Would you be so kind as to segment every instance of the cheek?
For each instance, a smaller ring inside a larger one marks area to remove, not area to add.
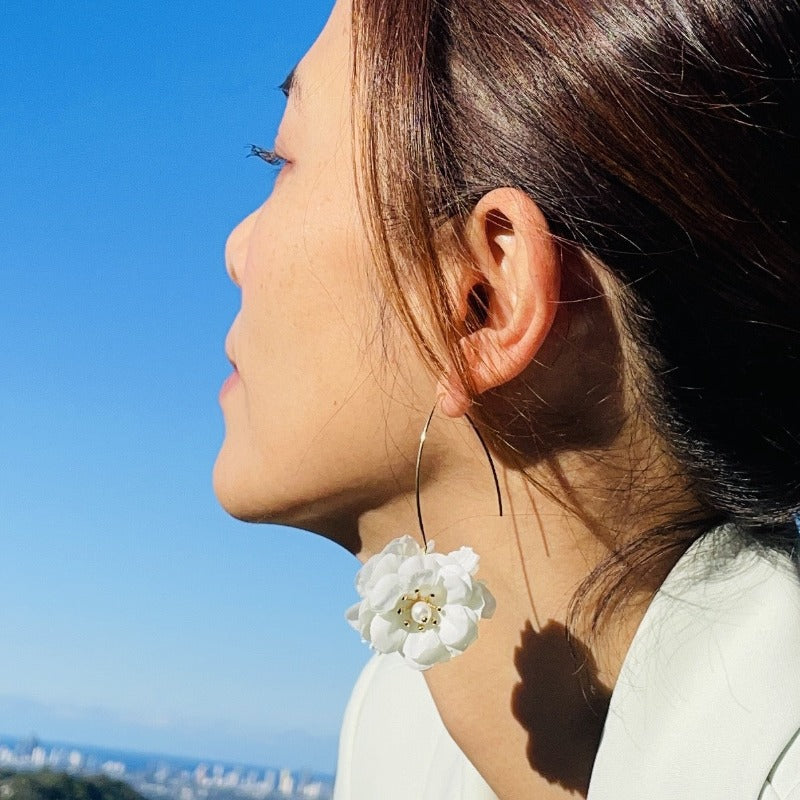
[[[268,202],[256,224],[242,280],[242,308],[238,332],[241,342],[240,370],[247,390],[251,423],[260,429],[270,426],[271,415],[278,412],[287,420],[296,419],[298,429],[306,415],[305,428],[316,424],[314,414],[323,415],[340,405],[355,384],[379,380],[374,368],[380,361],[380,336],[375,335],[378,324],[374,291],[367,274],[369,265],[359,232],[343,215],[299,215],[315,222],[293,227],[286,220],[296,215],[278,215]]]
[[[336,355],[340,343],[347,352],[374,324],[375,306],[374,288],[368,278],[369,261],[361,233],[344,214],[312,213],[313,208],[302,208],[293,213],[270,213],[273,209],[268,202],[263,208],[254,230],[242,280],[242,321],[254,345],[259,340],[272,351],[277,344],[283,343],[289,353],[310,353],[305,345],[323,346],[329,356]]]

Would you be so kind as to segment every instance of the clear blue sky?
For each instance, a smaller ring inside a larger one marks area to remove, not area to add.
[[[333,770],[339,721],[352,683],[368,654],[343,619],[344,608],[354,599],[355,558],[310,533],[235,523],[216,505],[209,474],[224,430],[216,394],[229,369],[223,350],[224,336],[238,308],[238,294],[225,275],[222,250],[229,229],[268,194],[273,173],[260,160],[245,158],[249,142],[270,145],[283,104],[277,87],[323,26],[330,0],[280,2],[35,2],[6,0],[0,28],[0,357],[4,376],[0,391],[0,731],[111,746]]]

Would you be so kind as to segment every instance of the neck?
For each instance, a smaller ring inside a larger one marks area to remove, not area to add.
[[[500,798],[529,796],[549,800],[586,795],[608,703],[630,642],[659,581],[628,600],[590,644],[572,631],[571,644],[566,637],[570,603],[581,582],[610,555],[614,541],[586,519],[603,518],[600,513],[578,516],[541,491],[523,474],[511,469],[499,469],[505,508],[504,517],[485,513],[492,506],[491,477],[484,458],[474,452],[472,473],[462,467],[455,476],[436,460],[430,489],[422,495],[426,534],[440,553],[470,545],[480,557],[479,578],[485,581],[497,600],[496,616],[480,623],[479,639],[464,655],[426,671],[425,677],[442,718],[451,735]],[[364,560],[394,537],[418,530],[413,492],[398,497],[362,518],[359,530],[365,548],[359,556]],[[461,436],[462,455],[467,441]]]

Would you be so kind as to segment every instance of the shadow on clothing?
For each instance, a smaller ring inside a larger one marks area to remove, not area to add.
[[[550,781],[586,797],[593,765],[610,701],[611,692],[597,680],[597,667],[589,650],[573,637],[568,643],[565,626],[552,622],[536,633],[529,622],[521,633],[521,645],[515,649],[515,665],[521,680],[515,687],[512,696],[512,707],[514,715],[528,733],[527,758],[533,769]]]

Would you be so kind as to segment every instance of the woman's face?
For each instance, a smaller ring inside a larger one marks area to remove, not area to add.
[[[372,261],[356,203],[354,163],[356,157],[351,135],[350,52],[350,15],[348,3],[339,1],[321,35],[297,67],[274,148],[286,161],[267,200],[232,231],[225,249],[229,276],[241,288],[241,308],[226,339],[226,351],[236,368],[219,395],[227,430],[214,470],[214,489],[222,505],[236,517],[301,525],[335,538],[350,535],[358,514],[381,503],[409,479],[417,434],[434,396],[434,382],[404,335],[393,322],[379,323],[380,298],[372,276]]]

